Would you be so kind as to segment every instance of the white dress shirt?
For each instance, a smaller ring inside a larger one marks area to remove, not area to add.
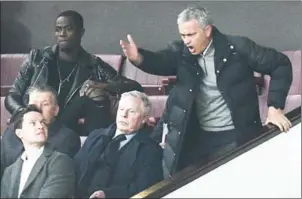
[[[20,198],[20,196],[23,190],[27,180],[34,166],[38,159],[42,154],[44,149],[44,146],[41,148],[29,151],[24,151],[22,155],[21,156],[22,161],[23,159],[23,163],[21,171],[19,188],[18,193],[18,198]]]
[[[121,141],[120,144],[119,150],[124,146],[130,141],[131,141],[131,139],[137,134],[135,133],[129,134],[125,134],[118,129],[117,129],[114,137],[113,138],[113,139],[118,136],[118,135],[123,134],[126,136],[126,140]]]

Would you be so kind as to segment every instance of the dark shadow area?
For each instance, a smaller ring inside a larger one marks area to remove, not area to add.
[[[22,11],[24,6],[24,2],[18,1],[14,2],[1,2],[1,54],[8,53],[27,53],[30,51],[31,47],[31,34],[27,27],[22,24],[18,20],[22,15]]]

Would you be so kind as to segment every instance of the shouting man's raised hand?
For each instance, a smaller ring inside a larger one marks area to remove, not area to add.
[[[120,39],[120,44],[122,48],[124,54],[128,59],[130,61],[136,65],[140,65],[142,62],[142,58],[138,51],[138,49],[135,43],[130,34],[127,35],[128,42],[121,40]]]

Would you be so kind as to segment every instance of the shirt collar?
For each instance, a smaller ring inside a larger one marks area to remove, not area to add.
[[[201,56],[205,57],[206,56],[208,52],[210,52],[211,49],[213,49],[213,44],[212,46],[213,40],[214,39],[211,39],[208,45],[205,49],[201,54]]]
[[[30,160],[28,159],[33,160],[38,159],[40,157],[44,150],[44,146],[42,146],[42,147],[38,149],[34,149],[29,151],[24,151],[22,155],[21,154],[21,158],[23,161]]]
[[[115,134],[113,138],[117,137],[118,135],[123,134],[125,135],[127,140],[129,140],[133,138],[136,134],[136,132],[129,134],[125,134],[121,131],[118,129],[117,128]]]

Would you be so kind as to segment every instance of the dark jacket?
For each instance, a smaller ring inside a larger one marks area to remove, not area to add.
[[[81,146],[80,137],[74,132],[68,128],[58,122],[53,122],[55,123],[51,124],[48,130],[48,143],[50,147],[55,148],[59,152],[66,154],[72,158],[77,153]],[[13,126],[11,124],[5,132],[1,140],[1,177],[5,168],[9,166],[15,162],[22,153],[24,149],[23,145],[20,139],[18,138],[13,130]]]
[[[8,111],[12,114],[27,103],[28,98],[27,93],[29,87],[36,85],[46,85],[48,81],[49,75],[48,77],[49,71],[48,70],[50,65],[55,63],[58,46],[54,45],[55,46],[49,46],[43,49],[44,50],[35,49],[30,52],[28,57],[23,63],[17,77],[14,82],[13,85],[5,99],[5,106]],[[80,89],[85,81],[89,79],[93,80],[97,80],[106,83],[113,79],[117,82],[120,82],[123,86],[120,92],[123,92],[131,90],[143,90],[140,84],[134,81],[127,81],[130,83],[125,85],[124,81],[128,79],[118,75],[117,71],[116,71],[108,64],[102,60],[98,57],[89,53],[82,48],[81,47],[80,54],[78,60],[78,67],[76,73],[75,80],[65,100],[64,107],[59,108],[64,109],[73,98]]]
[[[74,188],[75,176],[73,164],[71,158],[66,155],[53,150],[52,148],[46,145],[42,154],[38,159],[33,168],[29,176],[21,193],[20,198],[70,198],[74,196]],[[18,158],[15,163],[6,169],[3,176],[1,186],[1,198],[17,198],[19,189],[20,179],[23,161],[21,158]]]
[[[225,35],[221,33],[213,26],[213,43],[215,50],[214,58],[217,81],[217,86],[231,112],[231,116],[237,133],[237,143],[240,145],[254,138],[260,134],[262,130],[262,126],[260,118],[258,100],[254,78],[254,71],[261,73],[271,75],[271,80],[268,98],[268,106],[272,106],[283,109],[292,79],[292,69],[291,64],[287,56],[271,48],[263,47],[258,45],[247,37]],[[176,83],[169,96],[164,114],[155,130],[154,138],[159,141],[161,138],[163,122],[168,123],[169,128],[169,132],[166,139],[166,146],[164,152],[164,156],[166,168],[170,174],[175,172],[177,169],[181,152],[185,153],[182,147],[190,145],[197,133],[199,128],[196,112],[196,107],[195,103],[197,94],[204,74],[202,68],[199,66],[197,56],[190,53],[183,42],[178,41],[173,43],[166,49],[155,53],[142,49],[139,50],[143,58],[143,63],[138,67],[148,73],[158,75],[177,76]]]
[[[145,127],[138,132],[121,150],[126,147],[125,151],[120,155],[115,169],[104,173],[103,177],[99,179],[101,184],[108,184],[108,187],[101,187],[97,190],[102,190],[105,192],[106,198],[128,198],[154,184],[163,179],[162,162],[162,150],[157,143],[150,139],[150,133]],[[88,137],[83,146],[75,157],[77,184],[78,197],[88,197],[93,193],[87,193],[88,185],[91,181],[97,158],[104,150],[107,146],[107,145],[114,135],[116,130],[116,125],[114,124],[105,129],[101,129],[91,132]]]

